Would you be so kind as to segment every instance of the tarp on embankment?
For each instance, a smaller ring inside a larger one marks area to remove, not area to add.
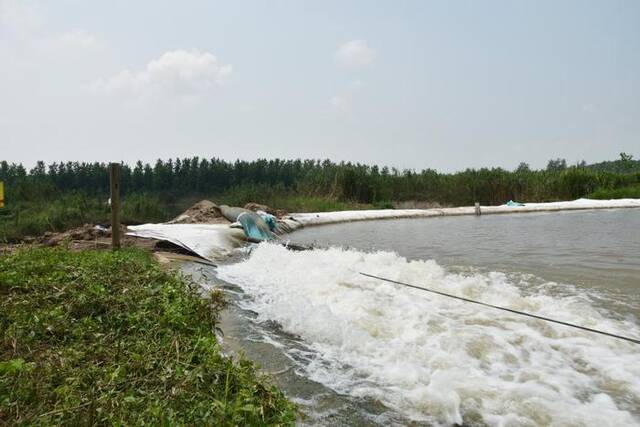
[[[227,224],[145,224],[136,226],[129,226],[127,234],[133,236],[167,241],[179,246],[209,260],[215,260],[229,255],[233,249],[242,246],[246,241],[243,230],[231,227]]]

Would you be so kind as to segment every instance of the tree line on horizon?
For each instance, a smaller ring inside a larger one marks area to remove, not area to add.
[[[139,161],[133,166],[121,163],[121,190],[124,197],[133,194],[147,194],[173,200],[189,196],[214,197],[221,194],[240,193],[259,199],[260,195],[275,193],[316,197],[367,204],[412,200],[433,202],[443,205],[468,205],[478,202],[485,205],[501,204],[509,200],[536,202],[572,199],[585,196],[599,189],[613,190],[640,184],[640,162],[627,153],[621,153],[619,160],[586,165],[585,161],[569,167],[565,159],[551,159],[545,169],[535,170],[522,162],[514,171],[498,168],[469,169],[453,173],[440,173],[432,169],[425,169],[420,172],[348,162],[335,163],[329,160],[284,160],[280,159],[230,162],[215,158],[203,159],[196,157],[180,159],[158,160],[152,165]],[[46,164],[40,160],[30,171],[20,164],[0,161],[0,181],[4,181],[7,202],[45,200],[69,193],[109,197],[108,165],[104,163],[71,162]]]

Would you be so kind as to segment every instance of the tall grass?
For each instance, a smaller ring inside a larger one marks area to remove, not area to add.
[[[61,194],[58,198],[35,200],[10,204],[0,211],[0,241],[11,241],[18,240],[26,236],[38,236],[48,231],[53,232],[59,232],[88,223],[93,224],[108,224],[110,220],[110,209],[105,199],[80,193]],[[161,222],[168,219],[175,209],[171,208],[157,196],[132,194],[123,198],[122,205],[122,221],[126,224],[133,224],[149,222]]]
[[[634,198],[640,198],[640,185],[635,185],[637,186],[632,186],[614,189],[600,188],[586,196],[587,198],[598,199],[611,199]]]
[[[245,360],[235,361],[222,355],[214,334],[222,301],[219,292],[203,300],[184,279],[162,270],[149,254],[139,250],[73,252],[62,248],[22,250],[0,258],[0,425],[290,425],[295,421],[295,408],[280,391],[260,377],[252,364]]]

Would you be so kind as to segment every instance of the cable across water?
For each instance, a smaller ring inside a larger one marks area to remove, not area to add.
[[[484,306],[525,316],[558,324],[607,336],[631,342],[636,344],[640,344],[640,340],[611,333],[586,327],[537,315],[486,303],[466,298],[410,284],[361,272],[358,273],[364,276],[380,280],[428,292]]]

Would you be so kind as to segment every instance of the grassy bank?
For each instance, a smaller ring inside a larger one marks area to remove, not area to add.
[[[110,212],[104,197],[90,196],[79,193],[61,194],[55,198],[13,202],[7,205],[4,209],[0,209],[0,242],[20,240],[26,236],[38,236],[46,232],[61,232],[87,223],[108,225],[110,220]],[[131,224],[166,221],[182,210],[182,204],[177,206],[161,200],[156,196],[141,194],[135,194],[126,196],[122,205],[122,221],[127,224]]]
[[[630,186],[621,188],[613,189],[599,189],[590,194],[586,196],[587,198],[598,199],[611,199],[634,198],[640,198],[640,184],[635,186]]]
[[[263,382],[250,362],[242,361],[235,363],[222,356],[213,332],[221,302],[218,294],[207,300],[200,299],[183,279],[162,270],[148,253],[137,250],[72,252],[65,249],[29,249],[0,258],[0,424],[134,425],[223,425],[292,424],[295,417],[294,408],[276,388]]]

